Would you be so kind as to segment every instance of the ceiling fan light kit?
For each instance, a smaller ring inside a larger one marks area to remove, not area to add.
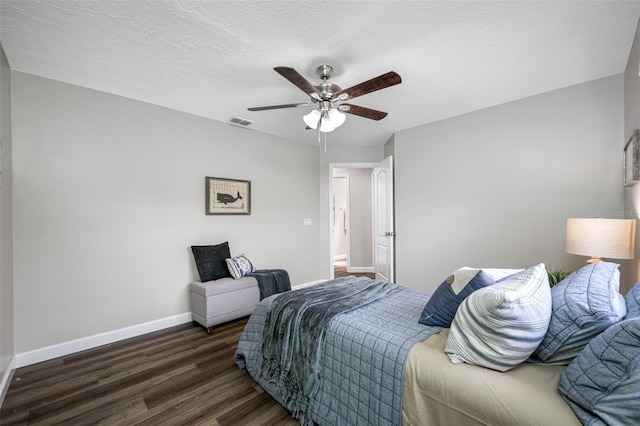
[[[322,112],[318,109],[313,110],[302,118],[303,120],[308,127],[312,129],[317,129],[321,132],[330,132],[341,126],[346,121],[346,116],[336,108],[333,108],[328,111],[323,109]]]
[[[317,110],[313,110],[309,113],[303,116],[303,120],[308,127],[312,129],[316,129],[319,121],[321,117],[321,113],[316,109]]]
[[[317,68],[317,72],[323,82],[314,86],[293,68],[285,67],[277,67],[273,69],[304,92],[310,97],[311,103],[317,107],[309,113],[303,116],[303,120],[307,127],[325,133],[332,131],[344,124],[346,117],[343,112],[378,121],[385,117],[388,113],[350,104],[343,104],[344,101],[401,83],[400,75],[392,71],[356,85],[344,90],[339,86],[328,82],[334,69],[329,65],[322,65]],[[298,108],[310,106],[307,102],[247,108],[250,111],[260,111],[287,108]]]

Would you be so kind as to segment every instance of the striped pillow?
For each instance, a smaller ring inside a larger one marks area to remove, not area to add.
[[[541,263],[501,282],[475,291],[462,302],[452,322],[445,351],[453,363],[468,363],[500,371],[506,371],[527,360],[543,339],[547,330],[551,316],[551,294],[545,265]]]
[[[246,275],[255,271],[254,265],[252,263],[243,253],[237,257],[227,258],[226,261],[229,271],[235,279],[239,279]]]
[[[470,294],[477,289],[491,285],[523,270],[519,269],[481,268],[462,267],[455,271],[446,279],[441,283],[432,295],[425,306],[418,322],[423,325],[438,326],[449,328],[460,303]]]

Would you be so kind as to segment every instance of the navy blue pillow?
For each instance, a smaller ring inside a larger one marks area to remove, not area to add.
[[[457,270],[439,285],[425,306],[419,320],[420,324],[433,326],[450,327],[458,307],[466,297],[476,290],[491,285],[495,283],[494,279],[483,271],[469,268],[462,268]]]
[[[232,277],[227,266],[226,259],[231,257],[228,242],[225,242],[217,245],[199,246],[191,246],[195,262],[202,282],[205,282],[215,280],[226,277]]]

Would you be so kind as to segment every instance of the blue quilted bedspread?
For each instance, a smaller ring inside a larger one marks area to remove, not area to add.
[[[321,425],[400,425],[402,416],[402,398],[404,367],[409,352],[413,345],[440,331],[441,327],[425,326],[417,322],[430,294],[391,284],[398,289],[377,300],[335,316],[327,323],[321,347],[319,383],[310,403],[310,416],[304,420],[308,423],[314,422]],[[235,356],[237,365],[241,368],[246,367],[250,375],[273,396],[286,406],[274,383],[267,381],[259,374],[262,363],[262,347],[264,324],[275,295],[261,301],[249,320],[241,338]]]

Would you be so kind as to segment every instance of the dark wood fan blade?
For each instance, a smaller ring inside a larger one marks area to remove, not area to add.
[[[294,69],[289,67],[276,67],[273,69],[297,87],[310,96],[318,91],[315,87],[300,74]]]
[[[379,76],[346,89],[342,90],[334,95],[333,100],[343,94],[347,94],[349,99],[351,99],[376,91],[401,83],[401,77],[395,72],[392,71]]]
[[[388,113],[356,105],[343,103],[340,107],[346,106],[350,108],[348,110],[340,108],[339,109],[344,112],[351,114],[378,121],[386,117]]]
[[[247,109],[250,111],[256,111],[271,110],[275,109],[292,108],[300,108],[309,106],[309,104],[305,103],[296,103],[294,104],[289,104],[277,105],[258,107],[252,107]]]

